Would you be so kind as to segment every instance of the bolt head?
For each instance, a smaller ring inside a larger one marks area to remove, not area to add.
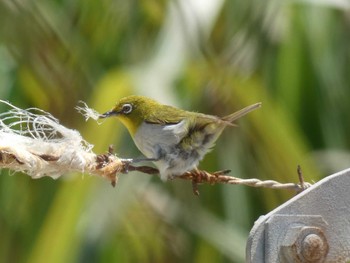
[[[320,263],[324,262],[328,253],[329,248],[327,240],[322,229],[318,227],[306,226],[298,226],[294,227],[291,227],[287,232],[281,247],[281,257],[283,258],[283,262],[312,263]]]
[[[324,243],[327,242],[323,234],[321,235],[312,233],[308,235],[304,238],[302,242],[301,253],[303,257],[307,260],[311,262],[317,262],[323,258],[328,250],[328,245]]]

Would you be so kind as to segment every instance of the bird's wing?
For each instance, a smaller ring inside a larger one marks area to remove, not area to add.
[[[145,118],[145,122],[148,123],[152,124],[169,125],[177,124],[179,123],[186,118],[186,111],[169,106],[164,105],[161,109],[154,110],[149,114],[148,115],[146,120]]]

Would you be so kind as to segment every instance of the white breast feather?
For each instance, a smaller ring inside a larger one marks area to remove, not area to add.
[[[184,120],[177,124],[165,125],[153,124],[145,123],[141,124],[140,128],[139,128],[134,137],[135,143],[140,150],[146,157],[151,158],[155,158],[157,153],[158,145],[162,145],[164,147],[173,145],[178,144],[181,140],[187,133],[186,124]]]

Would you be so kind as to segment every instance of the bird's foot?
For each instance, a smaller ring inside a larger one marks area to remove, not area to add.
[[[200,170],[196,169],[192,171],[191,170],[192,176],[192,187],[193,193],[197,196],[199,196],[199,192],[198,185],[204,182],[208,182],[210,179],[210,174],[207,172],[203,170]]]
[[[196,169],[189,172],[186,172],[183,176],[187,177],[188,176],[192,178],[192,189],[194,194],[198,196],[199,196],[198,184],[207,183],[213,184],[212,185],[216,183],[218,179],[218,176],[229,174],[230,170],[226,170],[218,171],[211,173],[210,173],[206,171]]]
[[[113,145],[110,145],[107,153],[98,155],[96,157],[96,161],[97,165],[96,166],[96,170],[99,170],[101,173],[101,175],[111,182],[111,186],[115,187],[118,180],[117,173],[119,173],[121,169],[121,167],[125,167],[121,161],[115,161],[117,160],[113,153],[114,152]]]
[[[130,165],[133,163],[133,159],[121,159],[121,160],[123,164],[123,168],[121,172],[121,173],[126,174],[128,174],[132,166]]]
[[[114,161],[104,157],[106,156],[101,154],[96,157],[97,159],[97,163],[96,170],[98,170],[100,175],[110,181],[112,186],[115,187],[118,180],[117,172],[118,173],[119,173],[122,166],[124,165],[120,162],[114,162]]]
[[[159,160],[159,158],[138,158],[134,159],[129,159],[132,160],[133,163],[144,162],[154,162]]]

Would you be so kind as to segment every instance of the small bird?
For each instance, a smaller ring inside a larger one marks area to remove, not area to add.
[[[100,118],[104,118],[115,116],[126,126],[137,147],[149,160],[154,162],[158,169],[162,180],[167,180],[184,173],[196,169],[198,164],[211,149],[226,126],[235,126],[232,122],[252,111],[260,107],[262,103],[257,103],[246,107],[236,112],[222,118],[210,115],[194,112],[187,111],[170,106],[161,104],[154,100],[143,96],[132,95],[121,99],[111,110],[101,115]]]

